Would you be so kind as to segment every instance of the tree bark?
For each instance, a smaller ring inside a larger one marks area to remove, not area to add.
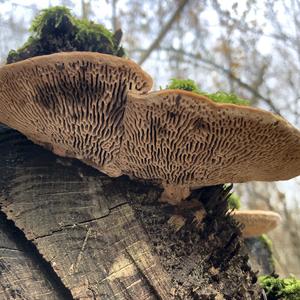
[[[178,208],[158,202],[161,189],[148,183],[133,181],[126,177],[110,178],[76,160],[61,158],[28,141],[23,135],[1,126],[0,133],[0,204],[2,213],[0,219],[0,250],[4,255],[0,257],[0,299],[256,299],[260,299],[261,291],[256,282],[256,276],[249,266],[247,253],[241,240],[239,227],[227,212],[226,198],[231,189],[218,186],[205,188],[195,191],[184,207]],[[18,289],[18,293],[13,296],[6,291]],[[12,261],[10,253],[16,253]]]

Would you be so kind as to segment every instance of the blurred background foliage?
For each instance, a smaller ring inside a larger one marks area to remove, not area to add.
[[[281,114],[294,125],[300,128],[300,0],[250,0],[238,1],[204,0],[200,1],[186,0],[68,0],[42,0],[38,1],[0,0],[0,56],[3,64],[9,51],[20,48],[29,36],[28,29],[32,20],[39,10],[56,5],[66,5],[77,17],[101,23],[115,33],[121,27],[123,31],[122,44],[126,50],[126,55],[142,65],[155,79],[155,88],[168,85],[170,78],[193,79],[202,91],[213,93],[219,90],[237,94],[241,97],[250,100],[250,105],[263,108]],[[300,178],[283,183],[251,183],[235,185],[235,192],[240,196],[242,208],[261,209],[269,209],[279,212],[282,217],[282,225],[269,235],[273,241],[276,270],[282,276],[294,275],[300,278],[300,195]]]

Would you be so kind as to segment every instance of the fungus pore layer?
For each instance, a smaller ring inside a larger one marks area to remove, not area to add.
[[[35,142],[48,148],[58,155],[78,158],[111,176],[125,174],[138,178],[155,181],[162,184],[165,190],[160,199],[175,204],[188,197],[191,189],[203,186],[258,180],[263,181],[285,180],[300,175],[300,132],[280,117],[265,111],[248,107],[214,103],[206,97],[182,90],[167,90],[146,94],[152,86],[152,80],[139,66],[129,60],[108,55],[88,52],[70,52],[37,57],[2,67],[0,71],[0,122],[18,130]]]
[[[121,174],[119,169],[114,164],[115,158],[118,154],[123,133],[123,118],[127,97],[128,90],[138,93],[144,93],[151,89],[152,80],[139,66],[129,60],[103,54],[87,52],[70,52],[37,57],[2,67],[0,71],[0,122],[20,131],[33,141],[46,147],[62,156],[76,157],[95,167],[111,176],[117,176]]]
[[[228,183],[245,182],[254,180],[269,181],[288,179],[300,175],[300,132],[279,116],[262,110],[229,104],[217,104],[205,97],[190,92],[179,90],[165,90],[144,95],[129,94],[124,121],[125,133],[122,144],[119,163],[123,172],[138,178],[150,179],[160,181],[170,191],[180,188],[205,186]]]

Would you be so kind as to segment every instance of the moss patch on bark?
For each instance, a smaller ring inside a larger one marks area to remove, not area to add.
[[[215,92],[217,93],[212,93],[210,94],[202,91],[193,80],[189,79],[171,79],[170,84],[165,88],[170,89],[180,89],[193,92],[197,94],[202,95],[207,97],[213,101],[219,103],[229,103],[239,105],[249,105],[249,101],[245,99],[243,99],[232,93],[228,93],[221,91]]]

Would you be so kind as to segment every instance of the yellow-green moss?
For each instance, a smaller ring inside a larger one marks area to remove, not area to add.
[[[270,251],[271,253],[272,251],[273,244],[271,240],[267,235],[264,234],[259,237],[259,238],[264,245],[265,243],[265,245]]]
[[[267,299],[270,300],[280,299],[287,300],[299,300],[300,298],[300,280],[297,279],[293,277],[286,278],[282,279],[277,277],[278,276],[261,276],[258,278],[260,284],[265,291],[267,296]]]
[[[201,93],[197,85],[194,80],[188,79],[176,79],[174,78],[170,80],[170,84],[165,88],[170,89],[180,89],[193,92],[199,94]]]
[[[228,202],[228,208],[233,209],[240,209],[241,205],[240,197],[238,196],[236,195],[238,194],[232,193],[227,200]]]
[[[7,63],[11,63],[35,56],[65,51],[90,51],[103,53],[120,56],[124,56],[124,51],[122,47],[120,47],[120,31],[116,35],[106,29],[103,25],[84,20],[79,19],[73,16],[68,8],[61,6],[56,6],[41,11],[35,18],[32,23],[30,29],[31,34],[29,38],[22,47],[17,50],[10,50],[7,60]]]
[[[229,103],[239,105],[249,105],[249,101],[244,99],[240,98],[234,94],[220,91],[211,94],[203,92],[200,89],[194,81],[190,79],[171,79],[169,85],[165,88],[170,89],[180,89],[193,92],[207,97],[215,102],[222,103]]]
[[[74,18],[71,13],[69,9],[63,6],[54,6],[56,7],[51,7],[47,9],[41,10],[33,20],[29,30],[32,34],[34,36],[38,38],[42,37],[46,34],[64,34],[69,28],[73,26],[74,22]]]

